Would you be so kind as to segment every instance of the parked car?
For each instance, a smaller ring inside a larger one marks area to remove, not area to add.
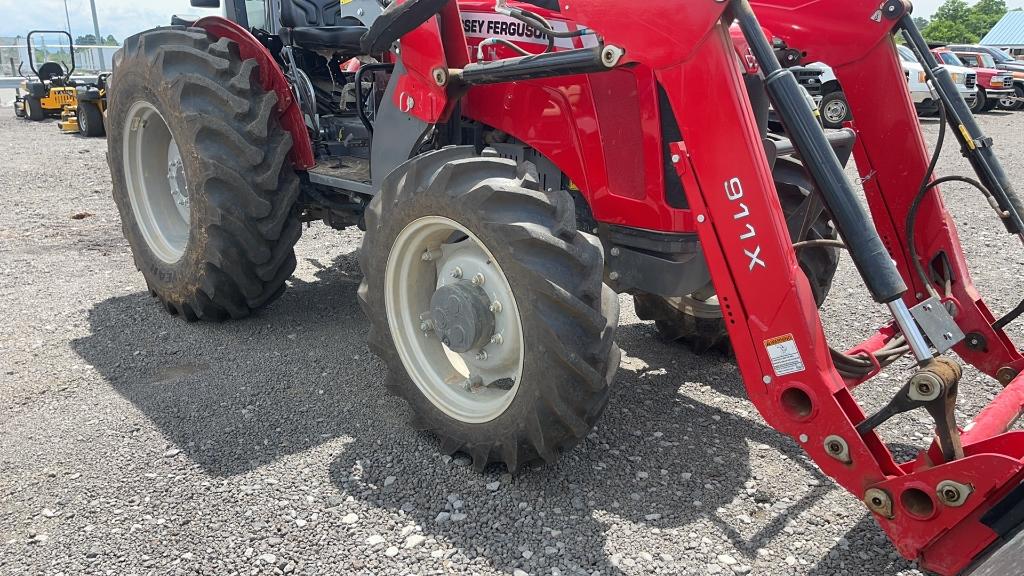
[[[905,72],[908,73],[908,86],[915,104],[920,115],[926,115],[935,114],[938,110],[935,93],[931,90],[924,68],[918,62],[912,50],[906,46],[898,45],[897,51]],[[961,95],[969,107],[973,109],[976,105],[978,96],[977,83],[977,75],[972,69],[961,66],[942,64],[948,70]]]
[[[996,68],[1011,72],[1014,78],[1014,88],[1017,101],[1010,105],[1009,109],[1016,110],[1024,109],[1024,62],[1019,61],[1003,50],[993,46],[962,44],[951,44],[946,47],[954,52],[975,52],[988,54],[992,58]]]
[[[1015,91],[1013,73],[1009,71],[997,69],[994,60],[989,53],[960,51],[955,53],[956,57],[967,66],[974,69],[978,73],[979,93],[979,100],[989,100],[985,104],[989,110],[997,106],[1004,109],[1014,109],[1018,102],[1018,98]],[[981,92],[984,88],[984,98]]]

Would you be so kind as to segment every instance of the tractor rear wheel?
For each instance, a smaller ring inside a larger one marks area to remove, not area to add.
[[[261,88],[257,61],[243,59],[235,42],[209,37],[204,30],[169,27],[144,32],[125,40],[110,93],[108,154],[114,186],[114,198],[120,212],[124,233],[150,290],[168,312],[190,320],[219,320],[245,317],[280,296],[295,266],[294,246],[302,231],[294,207],[300,184],[288,158],[293,141],[279,124],[276,93]]]
[[[87,137],[101,137],[105,135],[104,119],[98,105],[94,102],[80,101],[77,107],[77,116],[80,133]]]
[[[25,101],[26,113],[28,119],[34,121],[43,121],[46,117],[46,113],[43,107],[40,99],[30,96],[26,96],[24,100]]]
[[[634,296],[635,310],[640,319],[654,321],[659,337],[667,341],[679,341],[685,343],[696,353],[703,353],[716,348],[725,349],[729,341],[726,327],[713,286],[709,283],[706,287],[693,294],[679,298],[668,298],[651,294],[639,294]],[[839,249],[831,246],[808,246],[797,251],[798,262],[809,281],[812,292],[818,305],[823,303],[831,288],[833,278],[839,263]],[[776,185],[783,210],[788,218],[799,213],[810,192],[796,185],[776,180]],[[809,228],[805,236],[795,241],[822,240],[836,240],[838,234],[826,211],[822,211]],[[782,158],[777,162],[787,162]]]
[[[491,463],[504,463],[511,472],[538,458],[549,462],[587,435],[605,408],[621,354],[613,341],[618,319],[618,298],[603,282],[603,254],[596,239],[577,231],[573,199],[565,192],[540,191],[535,167],[485,153],[479,158],[471,147],[453,147],[415,157],[389,175],[366,212],[367,230],[359,256],[364,278],[359,290],[360,302],[371,323],[369,346],[388,366],[387,388],[412,406],[415,427],[436,433],[444,453],[465,452],[479,471]]]

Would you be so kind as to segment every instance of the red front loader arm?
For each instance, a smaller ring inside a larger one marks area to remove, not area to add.
[[[916,249],[928,261],[942,252],[951,267],[951,293],[946,300],[956,305],[956,323],[970,337],[954,349],[962,358],[1008,386],[962,434],[964,457],[948,458],[936,447],[912,462],[899,463],[875,432],[859,433],[856,427],[866,416],[850,391],[864,380],[844,379],[833,362],[809,284],[797,262],[730,33],[729,1],[649,0],[626,16],[619,0],[563,0],[563,15],[598,32],[606,43],[625,50],[619,66],[639,65],[651,69],[665,91],[683,138],[670,144],[673,164],[685,190],[749,397],[769,424],[796,439],[824,472],[865,502],[902,554],[941,574],[957,574],[1020,524],[1017,489],[1024,478],[1024,432],[1005,432],[1024,406],[1024,360],[1006,334],[992,327],[994,319],[971,282],[953,222],[934,188],[921,204]],[[924,176],[929,158],[892,44],[896,21],[883,16],[879,0],[752,0],[761,23],[789,45],[834,67],[852,108],[859,140],[855,154],[877,232],[909,289],[902,300],[910,307],[928,297],[914,271],[904,229],[907,212]],[[411,72],[401,82],[400,108],[409,96],[430,106],[408,112],[432,123],[442,120],[453,104],[428,78],[437,66],[458,68],[467,62],[457,3],[450,2],[441,15],[402,40],[402,57]],[[893,338],[894,330],[887,326],[857,348],[872,352]]]

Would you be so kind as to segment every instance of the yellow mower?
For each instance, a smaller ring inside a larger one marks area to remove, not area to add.
[[[76,68],[73,39],[66,31],[37,31],[29,32],[26,39],[29,65],[35,77],[27,77],[16,90],[15,115],[34,121],[40,121],[50,117],[60,117],[59,128],[66,133],[81,133],[87,136],[101,136],[105,134],[103,119],[106,103],[106,75],[102,75],[96,83],[80,83],[70,78]],[[35,47],[33,41],[34,35],[57,34],[67,38],[70,56],[70,68],[61,63],[49,61],[37,67],[35,63]]]
[[[98,137],[106,135],[104,122],[106,109],[107,80],[110,74],[101,74],[95,84],[81,85],[76,86],[76,103],[64,105],[58,126],[62,132],[70,134],[80,133],[88,137]]]

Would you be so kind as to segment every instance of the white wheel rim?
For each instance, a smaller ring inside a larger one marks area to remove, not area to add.
[[[165,263],[174,263],[181,259],[188,243],[190,226],[190,210],[189,193],[179,149],[162,115],[148,102],[141,101],[134,104],[129,111],[124,130],[124,143],[123,156],[127,190],[137,224],[151,252]]]
[[[439,216],[427,216],[411,222],[398,235],[389,254],[385,275],[385,304],[388,323],[396,349],[411,379],[433,405],[450,417],[466,423],[484,423],[497,418],[508,409],[519,390],[524,362],[524,346],[520,313],[507,278],[492,254],[476,235],[454,220]],[[424,323],[429,317],[432,296],[436,290],[448,284],[483,278],[478,285],[486,294],[494,319],[494,335],[499,335],[478,348],[459,354],[446,347]]]

